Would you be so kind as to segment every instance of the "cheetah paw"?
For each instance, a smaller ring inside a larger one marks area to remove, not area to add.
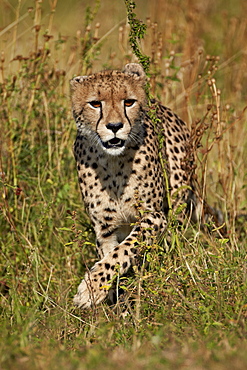
[[[94,306],[98,304],[105,299],[108,294],[108,291],[110,287],[110,285],[103,286],[99,286],[98,280],[95,277],[93,273],[90,273],[85,275],[85,279],[80,283],[77,293],[74,298],[73,301],[75,305],[81,308],[89,308]]]

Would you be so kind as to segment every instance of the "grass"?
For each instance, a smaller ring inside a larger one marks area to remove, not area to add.
[[[144,6],[140,0],[136,1],[136,13],[147,23],[147,34],[141,42],[142,49],[150,58],[150,77],[151,93],[176,111],[188,124],[192,131],[197,159],[198,191],[225,214],[227,235],[220,229],[210,233],[201,234],[197,225],[188,227],[174,238],[171,248],[164,254],[164,242],[144,248],[143,261],[149,262],[139,275],[122,282],[135,299],[135,305],[129,307],[129,314],[125,318],[106,303],[91,311],[79,311],[72,306],[72,298],[87,266],[91,266],[97,258],[94,251],[94,233],[81,201],[72,149],[76,131],[71,115],[69,93],[69,79],[76,74],[86,74],[104,68],[120,68],[127,62],[134,59],[128,41],[129,28],[123,20],[124,2],[104,1],[104,5],[96,2],[91,9],[75,1],[64,11],[62,2],[52,1],[49,6],[40,2],[4,2],[0,23],[0,47],[2,51],[0,65],[0,162],[1,326],[0,369],[113,369],[245,369],[247,364],[246,346],[247,314],[246,218],[240,215],[246,214],[246,106],[247,87],[246,62],[246,3],[240,0],[226,6],[224,1],[191,2],[189,7],[184,2],[147,1]],[[109,19],[104,16],[105,12],[112,15]]]

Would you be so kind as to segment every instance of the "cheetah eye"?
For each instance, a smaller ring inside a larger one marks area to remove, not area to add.
[[[130,107],[137,101],[134,99],[127,99],[125,100],[124,101],[124,106],[126,107]]]
[[[94,108],[101,108],[101,102],[99,101],[92,101],[88,103]]]

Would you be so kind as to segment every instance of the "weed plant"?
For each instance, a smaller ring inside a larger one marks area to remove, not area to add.
[[[66,36],[56,31],[63,20],[55,17],[60,0],[50,1],[50,8],[38,0],[25,10],[21,1],[14,5],[7,0],[2,4],[8,24],[1,15],[0,44],[1,53],[0,66],[0,164],[1,328],[0,365],[1,369],[124,369],[245,369],[247,365],[246,344],[247,327],[246,204],[247,153],[246,138],[246,103],[247,99],[246,48],[247,25],[245,1],[238,0],[226,7],[223,1],[186,2],[148,1],[143,6],[141,1],[126,1],[126,21],[117,23],[102,33],[105,13],[114,6],[110,0],[98,2],[83,11],[84,23],[79,29],[72,27]],[[73,308],[72,298],[87,266],[91,267],[96,260],[93,231],[81,201],[72,149],[76,131],[71,114],[69,94],[69,79],[78,74],[86,74],[105,68],[121,68],[126,62],[138,60],[144,63],[149,76],[150,94],[175,110],[191,129],[194,152],[196,159],[196,180],[200,197],[222,211],[225,217],[225,228],[210,227],[212,232],[202,233],[198,225],[186,225],[180,233],[174,233],[169,250],[165,239],[143,248],[142,269],[135,275],[118,281],[134,301],[128,304],[128,314],[124,318],[118,307],[112,308],[106,302],[89,311],[81,311]],[[116,42],[110,45],[107,39],[114,34]],[[73,3],[70,19],[76,16]],[[138,23],[139,15],[145,21]]]

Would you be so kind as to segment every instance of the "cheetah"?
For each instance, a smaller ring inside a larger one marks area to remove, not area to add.
[[[138,255],[140,240],[150,242],[155,236],[165,232],[167,225],[167,216],[170,206],[168,199],[172,199],[172,206],[175,207],[182,203],[187,205],[187,212],[191,213],[192,218],[196,218],[193,193],[189,186],[192,182],[193,171],[190,147],[190,134],[184,122],[168,108],[155,103],[156,122],[150,118],[145,89],[146,76],[142,66],[134,62],[126,65],[123,71],[114,70],[100,72],[87,76],[78,76],[71,80],[72,111],[77,127],[77,135],[74,145],[74,154],[77,165],[79,182],[82,196],[96,235],[96,248],[100,260],[85,275],[74,298],[74,304],[82,308],[89,308],[98,304],[106,298],[116,274],[124,275],[132,265],[134,265]],[[164,163],[169,183],[169,197],[164,172]],[[164,139],[161,150],[159,135]],[[164,159],[160,161],[160,153]]]

